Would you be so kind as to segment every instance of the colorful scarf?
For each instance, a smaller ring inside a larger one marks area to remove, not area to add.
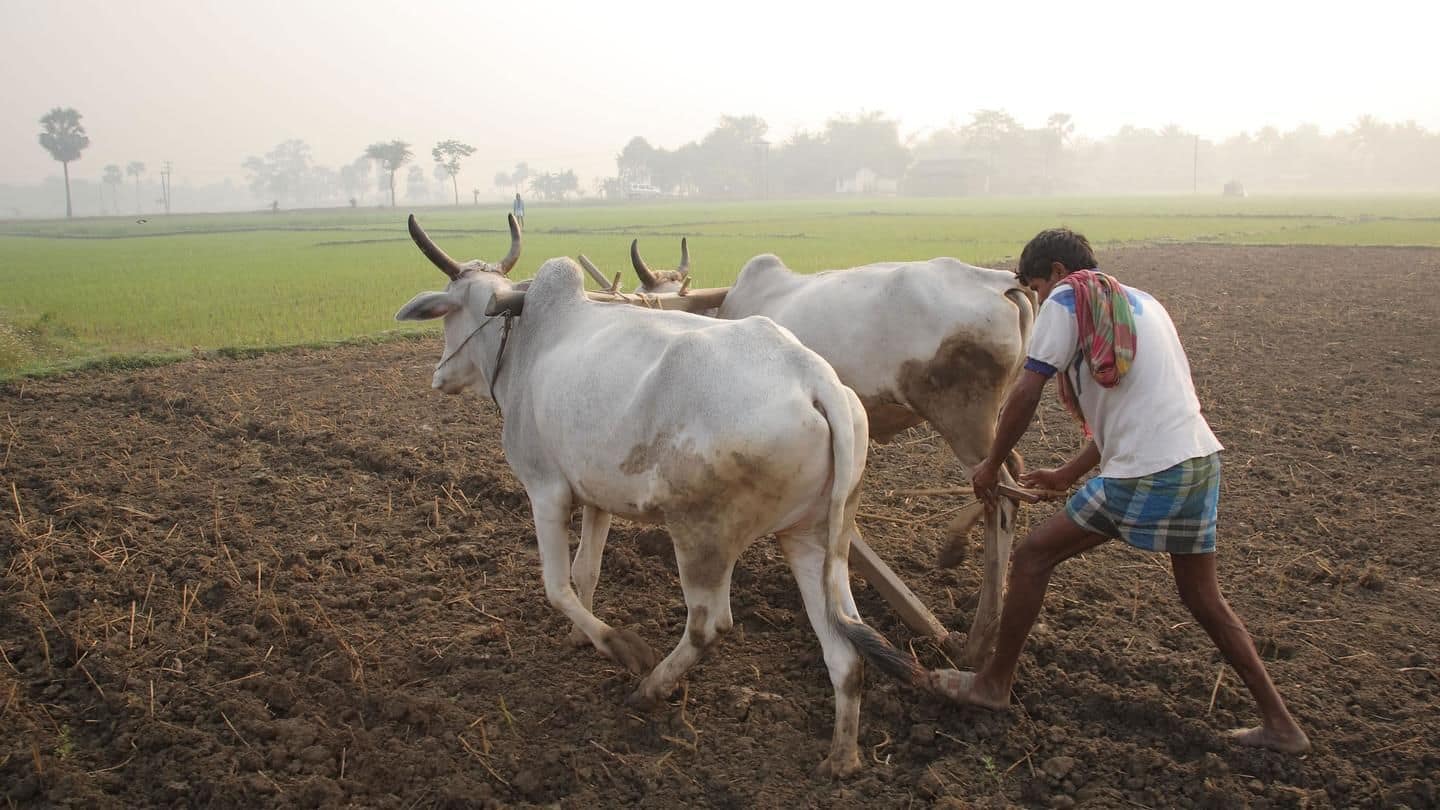
[[[1066,276],[1058,283],[1070,285],[1074,292],[1080,351],[1090,369],[1095,381],[1107,389],[1117,385],[1130,368],[1136,353],[1136,337],[1133,311],[1121,285],[1112,277],[1095,270],[1080,270]],[[1059,395],[1066,409],[1080,422],[1087,438],[1092,435],[1079,405],[1078,392],[1067,371],[1059,376]]]

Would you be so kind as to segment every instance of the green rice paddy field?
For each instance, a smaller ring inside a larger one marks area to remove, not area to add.
[[[100,218],[69,221],[0,221],[0,378],[96,364],[143,364],[200,351],[240,351],[388,336],[432,327],[398,328],[390,317],[416,291],[439,288],[442,279],[409,242],[403,208],[262,213]],[[697,286],[724,285],[753,254],[773,251],[798,271],[814,271],[878,261],[949,255],[981,266],[1012,258],[1037,230],[1063,224],[1085,233],[1100,248],[1132,243],[1201,242],[1259,244],[1440,246],[1440,196],[1219,198],[1165,197],[925,200],[905,199],[728,203],[663,202],[658,204],[554,207],[531,203],[518,278],[528,277],[545,258],[585,253],[610,274],[622,269],[631,287],[628,242],[637,237],[652,267],[674,266],[680,237],[689,237]],[[496,259],[508,249],[503,207],[469,207],[416,210],[427,230],[455,257]]]

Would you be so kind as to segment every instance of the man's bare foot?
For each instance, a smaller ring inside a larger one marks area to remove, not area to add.
[[[954,701],[996,710],[1007,708],[1009,704],[1008,690],[997,695],[986,689],[983,683],[978,682],[977,673],[948,669],[929,671],[927,685],[930,691]]]
[[[1267,748],[1289,754],[1297,754],[1309,751],[1311,747],[1309,739],[1297,726],[1287,731],[1279,731],[1262,726],[1258,727],[1232,730],[1227,734],[1230,740],[1239,745]]]

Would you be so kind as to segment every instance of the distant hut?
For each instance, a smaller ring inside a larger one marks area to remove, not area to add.
[[[1232,197],[1243,198],[1247,196],[1246,191],[1242,183],[1235,181],[1230,181],[1225,184],[1223,188],[1222,196],[1227,197]]]

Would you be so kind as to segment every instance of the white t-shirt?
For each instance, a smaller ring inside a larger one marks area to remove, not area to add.
[[[1136,353],[1130,369],[1113,388],[1104,388],[1094,379],[1079,347],[1074,290],[1067,284],[1056,285],[1040,308],[1030,340],[1026,368],[1048,376],[1059,371],[1068,375],[1101,455],[1100,476],[1115,478],[1134,478],[1157,473],[1188,459],[1208,455],[1223,449],[1202,415],[1185,354],[1170,316],[1157,300],[1145,292],[1121,285],[1135,315]]]

